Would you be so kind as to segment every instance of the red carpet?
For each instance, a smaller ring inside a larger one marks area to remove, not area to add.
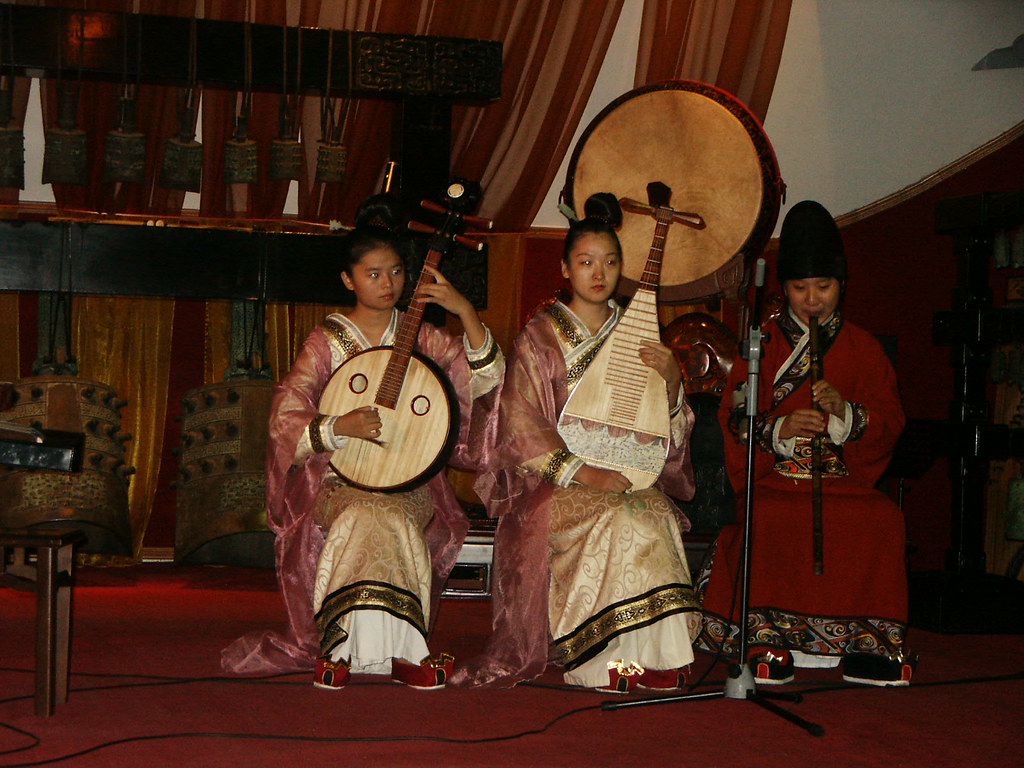
[[[1001,766],[1024,765],[1020,745],[1024,637],[1003,635],[941,635],[912,630],[911,644],[922,656],[914,685],[903,690],[845,687],[835,671],[798,671],[798,682],[785,690],[803,690],[803,703],[780,705],[825,728],[819,738],[752,703],[720,698],[602,711],[602,702],[630,700],[559,687],[561,674],[552,669],[540,682],[510,690],[420,692],[360,675],[344,691],[315,690],[306,674],[263,680],[220,678],[219,649],[241,633],[278,624],[282,616],[271,573],[237,568],[142,566],[125,569],[80,568],[75,598],[71,695],[51,719],[33,715],[34,595],[0,589],[0,768],[17,765],[118,766],[302,766],[337,765],[414,766],[797,766]],[[446,600],[431,647],[464,658],[482,649],[489,626],[488,602]],[[725,671],[719,664],[700,690],[721,692]],[[702,657],[697,674],[709,666]]]

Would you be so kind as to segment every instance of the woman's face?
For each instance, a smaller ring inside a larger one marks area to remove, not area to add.
[[[825,321],[835,310],[841,297],[841,284],[839,280],[829,277],[812,277],[785,281],[784,288],[788,303],[793,312],[804,325],[809,325],[811,315],[817,316],[820,321]]]
[[[570,280],[575,298],[590,303],[605,303],[614,293],[621,272],[622,260],[615,241],[610,235],[603,233],[584,233],[578,239],[570,251],[567,262],[562,260],[562,275]]]
[[[381,247],[366,252],[358,262],[353,265],[351,274],[342,271],[342,280],[346,287],[355,292],[358,303],[368,308],[384,310],[392,309],[402,294],[405,280],[405,267],[399,255],[391,248]]]

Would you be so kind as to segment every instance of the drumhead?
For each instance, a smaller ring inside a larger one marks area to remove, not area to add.
[[[630,91],[609,104],[588,126],[571,156],[563,197],[566,203],[581,214],[588,196],[601,191],[647,203],[647,183],[661,181],[672,189],[671,208],[700,215],[706,225],[700,230],[675,221],[670,225],[662,264],[660,301],[679,303],[715,295],[734,295],[742,282],[746,264],[764,248],[778,217],[782,186],[773,149],[756,118],[734,97],[708,84],[680,80],[658,83]],[[650,215],[626,212],[619,234],[625,256],[620,291],[630,295],[635,289],[649,255],[656,222]]]

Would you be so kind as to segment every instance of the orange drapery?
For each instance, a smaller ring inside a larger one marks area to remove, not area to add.
[[[501,231],[522,232],[529,228],[572,140],[618,20],[624,0],[497,0],[482,5],[478,0],[336,0],[260,0],[254,4],[222,0],[154,0],[137,8],[146,13],[191,16],[200,9],[211,18],[413,34],[498,39],[504,44],[502,99],[488,105],[456,105],[453,110],[452,171],[485,183],[483,214],[495,219]],[[164,445],[177,435],[169,425],[182,404],[168,401],[172,335],[183,319],[180,301],[96,297],[75,302],[75,350],[83,376],[109,381],[147,413],[143,420],[127,408],[125,430],[134,433],[129,461],[136,466],[131,502],[137,547],[143,541]],[[778,66],[791,0],[736,0],[732,2],[645,0],[636,84],[677,77],[705,80],[732,92],[763,117]],[[102,181],[103,140],[116,123],[117,84],[84,82],[78,123],[90,133],[91,175],[88,185],[53,185],[59,210],[178,215],[185,194],[158,185],[164,145],[177,128],[176,90],[162,86],[141,86],[137,117],[148,142],[146,183],[110,185]],[[350,220],[359,201],[375,188],[390,147],[392,104],[385,100],[354,100],[343,140],[349,148],[349,172],[344,185],[313,183],[320,118],[320,98],[304,97],[299,109],[307,163],[298,185],[299,217],[309,221]],[[203,216],[247,219],[280,217],[288,184],[267,180],[268,141],[277,135],[277,94],[255,94],[250,134],[260,146],[260,178],[255,184],[227,186],[223,181],[222,142],[231,135],[237,94],[209,92],[203,102],[204,177],[200,212]],[[491,236],[490,284],[504,287],[492,293],[484,318],[506,346],[517,330],[525,240],[524,236]],[[335,307],[302,304],[267,306],[267,359],[278,377],[288,369],[308,331]],[[203,304],[203,356],[191,387],[221,381],[230,361],[230,302],[213,301]],[[0,370],[25,370],[16,344],[0,345]],[[124,1],[51,2],[47,4],[123,12]],[[56,123],[53,87],[43,88],[45,125]],[[17,320],[17,300],[5,297],[0,312]],[[13,124],[21,124],[25,107],[19,99]],[[115,345],[130,363],[120,365],[111,351]],[[17,190],[4,190],[6,200],[13,202]],[[141,373],[124,376],[130,366]]]
[[[712,84],[736,96],[760,119],[764,119],[777,75],[788,24],[792,0],[645,0],[634,87],[669,79],[688,79]]]

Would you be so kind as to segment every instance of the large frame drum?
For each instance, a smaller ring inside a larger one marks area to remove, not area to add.
[[[133,556],[132,535],[128,499],[128,478],[135,470],[125,463],[125,443],[132,437],[122,432],[120,411],[126,404],[110,386],[87,379],[65,376],[46,376],[21,379],[14,384],[14,405],[3,413],[4,420],[37,428],[84,432],[84,453],[81,472],[69,473],[46,470],[0,469],[0,527],[51,527],[80,529],[87,537],[87,542],[78,549],[79,553]]]
[[[750,259],[760,253],[774,229],[784,188],[773,149],[756,117],[744,105],[728,93],[704,83],[680,80],[651,84],[626,93],[605,107],[585,129],[570,160],[563,198],[580,216],[588,196],[601,191],[647,203],[647,183],[661,181],[672,189],[672,208],[701,215],[705,226],[697,229],[678,222],[670,225],[662,266],[659,300],[666,303],[683,303],[718,295],[736,298]],[[619,232],[624,258],[620,292],[630,295],[635,291],[652,244],[655,222],[651,216],[626,214]]]
[[[177,512],[174,561],[179,564],[212,564],[274,567],[273,535],[267,527],[265,466],[270,405],[273,393],[273,381],[253,379],[207,385],[188,391],[185,396],[177,487]]]

